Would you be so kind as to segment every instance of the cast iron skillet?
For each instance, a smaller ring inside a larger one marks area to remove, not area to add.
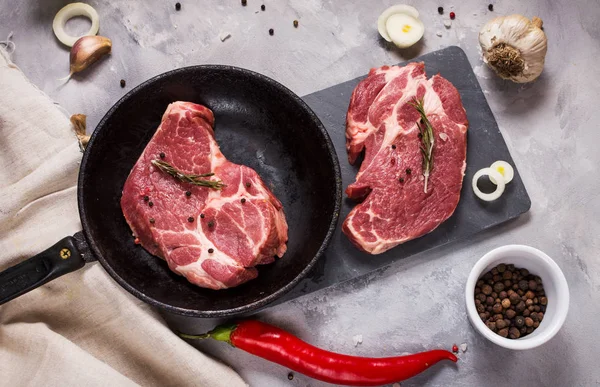
[[[57,277],[80,268],[87,262],[98,259],[108,273],[123,287],[137,297],[150,304],[178,314],[200,317],[228,316],[256,310],[286,293],[304,277],[324,251],[336,226],[341,202],[341,181],[339,165],[332,142],[319,119],[303,101],[288,89],[268,77],[245,69],[218,65],[207,65],[177,69],[155,77],[135,88],[114,105],[101,121],[92,136],[82,159],[78,185],[78,203],[83,231],[64,239],[40,254],[0,273],[0,305]],[[216,119],[215,134],[224,154],[229,160],[254,168],[282,202],[289,227],[288,251],[283,258],[270,265],[260,266],[258,278],[235,288],[217,291],[199,288],[169,270],[166,263],[134,244],[132,233],[125,221],[119,204],[123,185],[131,169],[155,131],[168,104],[177,100],[201,103],[213,110]]]

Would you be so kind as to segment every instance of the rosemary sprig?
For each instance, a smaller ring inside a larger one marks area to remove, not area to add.
[[[418,99],[415,97],[411,104],[419,113],[421,117],[417,125],[421,142],[420,148],[423,158],[422,163],[422,167],[424,179],[424,192],[427,193],[428,181],[429,176],[433,168],[433,158],[434,136],[432,126],[426,115],[423,104],[423,99]]]
[[[164,161],[155,159],[151,161],[152,165],[153,165],[162,171],[174,177],[183,182],[184,182],[199,186],[207,187],[219,190],[225,186],[221,180],[212,181],[214,180],[202,179],[214,175],[214,173],[209,173],[197,175],[193,174],[185,174],[179,171],[170,164]]]

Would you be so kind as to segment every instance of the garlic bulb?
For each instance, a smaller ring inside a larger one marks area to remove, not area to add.
[[[523,83],[535,80],[542,73],[547,49],[547,39],[542,29],[542,20],[536,17],[531,20],[521,15],[512,15],[494,18],[484,25],[479,34],[479,39],[483,54],[483,59],[501,78],[508,79],[518,83]]]

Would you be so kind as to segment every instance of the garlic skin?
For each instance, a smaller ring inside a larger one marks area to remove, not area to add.
[[[521,15],[514,15],[494,18],[485,24],[479,34],[479,40],[483,53],[483,61],[502,78],[518,83],[524,83],[533,81],[541,74],[544,66],[547,49],[547,38],[542,29],[542,20],[536,17],[531,20]]]

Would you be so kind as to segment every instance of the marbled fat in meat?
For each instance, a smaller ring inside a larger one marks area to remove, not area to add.
[[[169,105],[162,118],[162,122],[133,168],[124,186],[121,201],[121,206],[126,219],[141,246],[153,254],[166,260],[171,270],[186,277],[189,281],[199,286],[214,289],[222,289],[236,286],[256,277],[258,273],[254,265],[272,263],[275,256],[282,257],[286,250],[287,234],[288,229],[282,205],[252,168],[229,162],[221,152],[213,134],[214,118],[212,111],[204,106],[187,102],[175,102]],[[211,172],[216,174],[209,179],[220,180],[226,185],[222,190],[218,190],[182,182],[151,165],[152,160],[159,159],[162,152],[164,160],[185,174],[203,174]]]

